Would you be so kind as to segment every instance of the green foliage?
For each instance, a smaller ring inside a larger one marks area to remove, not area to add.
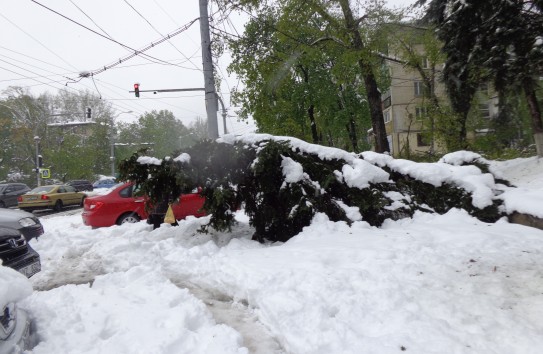
[[[352,151],[362,151],[370,147],[365,141],[368,129],[372,127],[368,100],[363,98],[366,94],[366,87],[361,78],[359,62],[363,59],[372,69],[381,89],[385,89],[388,83],[387,73],[381,70],[381,59],[374,54],[385,45],[378,29],[389,14],[385,14],[380,6],[367,7],[364,24],[360,29],[367,49],[353,48],[350,34],[345,31],[345,25],[330,6],[314,1],[288,0],[274,3],[250,2],[249,8],[258,8],[257,14],[249,19],[242,37],[228,42],[234,58],[228,70],[235,72],[245,83],[243,91],[233,91],[233,102],[241,107],[240,116],[254,118],[260,132],[278,135],[287,135],[320,144],[339,147]],[[243,0],[241,5],[248,6]]]

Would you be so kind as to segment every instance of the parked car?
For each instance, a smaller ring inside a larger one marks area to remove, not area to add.
[[[5,227],[0,227],[0,259],[2,259],[2,265],[10,267],[20,272],[29,278],[41,270],[40,258],[37,252],[33,250],[26,240],[26,239],[18,230]]]
[[[47,186],[43,186],[35,188],[27,193],[18,197],[18,207],[23,210],[30,211],[38,209],[52,209],[59,212],[64,206],[76,206],[78,205],[83,206],[83,201],[86,197],[86,194],[76,191],[74,187],[66,185],[51,185]]]
[[[26,240],[29,241],[34,238],[37,238],[43,234],[44,230],[42,225],[37,217],[31,213],[25,211],[14,209],[0,209],[0,227],[6,227],[18,230],[22,234],[23,234]]]
[[[24,236],[15,229],[0,227],[0,258],[2,261],[2,266],[0,266],[0,287],[7,296],[0,297],[0,353],[20,353],[30,349],[34,343],[34,332],[32,327],[30,318],[27,312],[17,307],[16,302],[24,297],[18,286],[13,287],[14,282],[19,282],[22,280],[5,267],[9,267],[23,274],[29,278],[41,270],[40,257],[30,246],[26,241]],[[15,289],[10,295],[10,289]]]
[[[110,193],[103,195],[89,197],[85,199],[82,216],[84,224],[93,227],[108,227],[116,224],[120,225],[124,223],[133,223],[148,218],[148,214],[145,208],[146,197],[142,196],[135,196],[135,186],[131,183],[120,183]],[[198,217],[206,215],[206,212],[202,208],[205,200],[196,190],[192,193],[180,195],[180,202],[172,203],[172,209],[177,220],[183,219],[190,215]]]
[[[17,206],[17,197],[31,190],[26,184],[20,183],[6,183],[4,184],[0,184],[0,208],[4,208],[13,206]]]
[[[93,187],[96,188],[111,188],[117,185],[118,184],[113,176],[112,178],[102,178],[93,183]]]
[[[84,191],[93,191],[93,186],[90,181],[86,180],[71,180],[66,183],[66,185],[72,186],[75,190],[79,192]]]

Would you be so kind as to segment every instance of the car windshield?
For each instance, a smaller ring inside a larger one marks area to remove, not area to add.
[[[38,187],[33,189],[29,192],[27,193],[32,194],[43,194],[51,192],[55,187],[56,186],[41,186],[43,187]]]
[[[5,190],[7,186],[3,185],[0,185],[0,193],[4,191]]]

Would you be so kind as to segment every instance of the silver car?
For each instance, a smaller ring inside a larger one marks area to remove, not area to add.
[[[0,353],[18,354],[32,347],[34,340],[34,330],[30,319],[27,312],[17,307],[17,291],[12,291],[11,295],[0,299]],[[14,269],[29,278],[41,270],[41,264],[39,254],[31,248],[19,231],[10,228],[0,227],[0,259],[2,264],[0,267],[0,278],[10,279],[9,273],[4,273],[7,267]],[[7,294],[9,294],[10,282],[7,285]],[[9,275],[6,278],[4,274]],[[8,282],[4,281],[2,285]]]
[[[37,238],[44,233],[43,227],[38,218],[34,214],[20,210],[14,209],[10,209],[0,208],[0,227],[6,227],[18,230],[25,238],[27,242],[34,238]]]

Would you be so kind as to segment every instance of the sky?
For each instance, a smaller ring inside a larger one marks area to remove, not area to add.
[[[37,328],[38,343],[30,353],[117,353],[294,354],[455,353],[537,354],[543,344],[543,231],[502,220],[492,224],[479,221],[461,209],[454,209],[443,215],[418,212],[411,218],[386,222],[378,229],[359,219],[350,226],[343,222],[332,222],[324,214],[317,214],[310,225],[285,243],[261,244],[250,239],[254,231],[242,209],[236,215],[238,223],[230,233],[197,233],[198,228],[208,221],[207,217],[182,220],[176,228],[166,224],[155,230],[145,222],[95,229],[83,225],[79,209],[42,218],[45,234],[30,243],[41,255],[42,271],[28,280],[11,269],[0,266],[0,304],[15,301],[32,316]],[[543,162],[537,157],[488,162],[493,175],[509,180],[515,187],[506,187],[488,176],[460,163],[474,156],[471,152],[457,152],[445,156],[439,163],[408,166],[405,161],[378,154],[364,156],[375,165],[404,169],[413,178],[435,182],[446,177],[451,181],[466,181],[459,187],[479,192],[473,202],[484,206],[492,197],[480,192],[486,188],[504,191],[499,195],[509,212],[519,210],[543,218]],[[347,156],[345,151],[292,141],[303,150],[310,150],[322,157]],[[299,171],[286,165],[282,170],[285,181],[296,181]],[[236,138],[251,142],[263,137],[250,135]],[[346,160],[354,171],[361,166]],[[452,165],[448,176],[443,165]],[[370,178],[380,178],[378,173],[370,173]]]
[[[177,118],[188,124],[198,117],[206,117],[203,92],[142,93],[139,99],[129,92],[135,83],[140,83],[140,90],[203,88],[199,21],[195,22],[187,29],[169,40],[144,52],[153,58],[144,58],[140,55],[94,76],[80,79],[79,74],[83,72],[95,72],[130,55],[132,51],[108,39],[109,37],[133,50],[140,50],[183,27],[199,17],[199,2],[195,0],[106,0],[87,1],[79,0],[9,0],[9,6],[3,6],[0,10],[0,31],[3,35],[0,44],[0,92],[11,86],[28,87],[34,95],[46,91],[53,93],[62,88],[75,92],[89,90],[111,103],[115,109],[118,121],[132,121],[146,111],[166,109],[171,110]],[[237,78],[228,74],[226,69],[230,59],[227,52],[218,61],[218,72],[224,79],[221,83],[220,93],[228,111],[227,130],[240,134],[252,130],[252,126],[237,123],[235,108],[230,106],[230,92],[234,87],[243,87]],[[232,13],[227,21],[219,21],[224,12],[212,1],[209,11],[215,27],[229,33],[242,33],[246,15]],[[388,1],[393,6],[408,5],[414,2],[409,0]],[[221,116],[219,114],[219,132],[223,134]],[[89,29],[84,28],[69,20],[75,21]]]

